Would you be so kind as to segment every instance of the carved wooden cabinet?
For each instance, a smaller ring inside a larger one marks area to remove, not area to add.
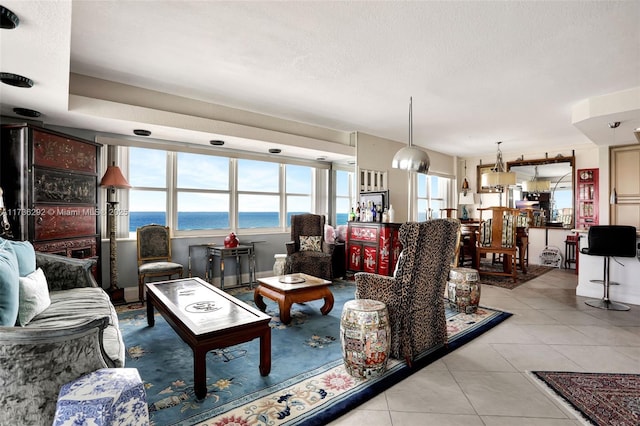
[[[397,223],[353,222],[348,223],[347,244],[347,266],[349,271],[353,273],[362,271],[367,272],[390,276],[393,275],[398,258],[402,249],[398,234],[401,224]]]
[[[100,266],[100,225],[98,205],[98,167],[101,144],[27,124],[9,124],[2,126],[2,143],[0,147],[0,185],[4,191],[4,199],[12,232],[15,239],[31,241],[37,251],[54,253],[77,258],[94,258],[98,261],[93,273],[100,284],[101,279]]]

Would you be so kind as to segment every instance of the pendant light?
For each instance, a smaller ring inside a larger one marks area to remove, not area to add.
[[[430,166],[430,160],[428,154],[423,150],[413,146],[412,112],[412,99],[410,96],[409,111],[409,142],[408,147],[404,147],[395,154],[392,161],[392,168],[400,169],[425,174],[427,174]]]
[[[522,190],[525,192],[538,194],[542,192],[549,192],[550,188],[550,180],[545,180],[539,179],[538,174],[538,168],[537,164],[534,168],[534,175],[531,181],[523,181]]]
[[[507,172],[505,168],[500,147],[501,141],[495,143],[498,144],[496,162],[494,168],[489,172],[481,174],[481,183],[482,187],[489,187],[495,189],[499,192],[503,191],[505,187],[516,184],[516,174],[513,172]]]

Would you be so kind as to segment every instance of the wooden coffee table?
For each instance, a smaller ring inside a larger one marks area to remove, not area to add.
[[[197,399],[202,399],[207,395],[205,358],[207,352],[213,349],[231,346],[260,337],[260,360],[259,371],[262,376],[269,375],[271,367],[271,333],[269,325],[271,317],[196,277],[160,282],[146,283],[148,325],[152,327],[155,323],[154,314],[154,307],[158,310],[175,331],[191,348],[194,354],[194,389]]]
[[[290,308],[293,303],[301,303],[319,299],[324,299],[324,304],[320,309],[322,314],[326,315],[332,310],[334,303],[334,298],[329,288],[331,281],[300,273],[290,274],[257,279],[258,285],[254,291],[254,301],[257,307],[262,311],[266,311],[266,305],[263,300],[263,296],[277,302],[279,307],[281,323],[287,324],[291,321],[290,312]]]

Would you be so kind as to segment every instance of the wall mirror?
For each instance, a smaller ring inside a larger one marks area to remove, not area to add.
[[[574,223],[574,168],[575,156],[565,157],[560,155],[553,158],[522,160],[507,162],[507,170],[516,173],[516,186],[510,189],[509,200],[511,206],[527,210],[531,217],[530,226],[537,227],[557,227],[572,228]]]

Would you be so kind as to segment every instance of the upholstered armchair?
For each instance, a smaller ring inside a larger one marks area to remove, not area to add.
[[[172,261],[170,230],[168,226],[155,224],[151,224],[137,228],[137,252],[139,301],[144,303],[145,279],[149,277],[165,277],[170,280],[173,275],[183,276],[183,265]]]
[[[416,355],[428,349],[442,347],[447,341],[447,332],[444,303],[444,293],[451,264],[457,248],[460,222],[443,218],[417,223],[404,223],[399,230],[400,240],[403,248],[393,277],[361,272],[355,274],[357,299],[373,299],[386,303],[391,323],[391,356],[395,358],[405,358],[410,365]]]
[[[324,239],[324,233],[325,217],[321,215],[309,214],[302,214],[300,215],[292,215],[291,220],[291,241],[285,243],[287,251],[286,266],[287,273],[303,273],[328,280],[333,280],[333,257],[335,244],[327,243]]]

